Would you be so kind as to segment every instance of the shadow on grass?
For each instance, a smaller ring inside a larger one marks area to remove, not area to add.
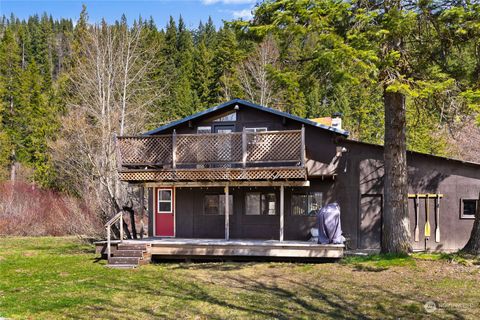
[[[310,318],[355,319],[394,318],[419,318],[427,316],[422,305],[431,298],[420,294],[416,295],[399,293],[395,288],[386,288],[381,285],[362,283],[354,284],[347,279],[335,276],[335,264],[332,264],[332,274],[328,276],[327,282],[317,281],[313,284],[307,280],[303,281],[299,278],[292,280],[290,273],[269,275],[269,268],[261,270],[261,274],[256,274],[254,269],[250,275],[223,272],[252,267],[255,263],[195,263],[197,264],[164,265],[150,281],[137,282],[127,277],[123,279],[119,273],[114,285],[117,292],[130,293],[132,302],[119,303],[112,301],[105,301],[99,306],[91,306],[108,314],[133,312],[137,318],[161,318],[170,319],[194,317],[212,319],[237,318],[264,318],[287,319]],[[446,314],[459,320],[464,318],[462,314],[453,310],[445,310],[443,314],[432,314],[428,316],[433,319],[442,318]],[[137,275],[151,277],[156,266],[151,266],[146,275],[140,275],[144,269],[137,270]],[[179,273],[172,277],[170,272],[177,269],[200,272]],[[135,304],[134,295],[142,298],[142,303]],[[199,271],[207,271],[211,278],[204,278],[205,273]],[[365,261],[379,261],[378,257]]]
[[[252,267],[254,263],[203,263],[195,264],[152,266],[135,270],[114,270],[102,271],[104,280],[95,284],[94,290],[107,295],[98,297],[86,296],[81,299],[72,299],[33,308],[35,312],[54,312],[67,318],[82,319],[90,319],[94,315],[99,318],[118,319],[138,318],[143,319],[169,319],[188,318],[209,319],[242,318],[295,319],[308,318],[359,319],[390,318],[421,318],[426,315],[422,305],[430,299],[420,294],[416,295],[401,293],[394,288],[386,288],[381,285],[353,282],[344,276],[336,277],[334,267],[341,267],[333,263],[330,275],[313,283],[299,276],[294,279],[288,271],[290,266],[272,264],[273,268],[282,266],[281,272],[270,273],[268,267],[260,270],[252,269],[247,275],[236,272],[229,273],[224,271],[235,271]],[[451,317],[463,320],[463,315],[453,310],[444,310]],[[428,316],[433,319],[442,317],[434,314]]]
[[[81,278],[75,278],[75,282],[83,281],[86,289],[77,296],[67,297],[71,292],[65,291],[61,301],[31,306],[32,312],[50,312],[68,318],[78,319],[105,318],[110,319],[153,318],[168,319],[191,318],[223,319],[228,318],[273,318],[278,319],[323,318],[347,319],[400,318],[421,318],[426,316],[422,305],[431,298],[413,289],[404,294],[393,288],[387,288],[380,282],[353,281],[348,278],[348,273],[336,275],[336,269],[349,266],[358,271],[380,272],[394,266],[415,266],[415,259],[409,256],[373,255],[364,257],[347,257],[340,264],[332,263],[328,265],[326,274],[319,273],[314,264],[269,263],[257,269],[256,262],[242,263],[238,262],[178,263],[174,261],[135,270],[106,270],[92,264],[101,261],[100,257],[90,258],[92,269]],[[69,243],[49,250],[55,254],[59,249],[64,254],[82,254],[89,248]],[[445,313],[428,315],[432,319],[444,317],[446,312],[452,318],[463,319],[464,315],[454,310],[444,310]],[[67,289],[74,290],[74,286]]]

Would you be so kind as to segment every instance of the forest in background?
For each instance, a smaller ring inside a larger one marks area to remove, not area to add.
[[[202,110],[233,98],[241,98],[307,118],[328,116],[335,112],[343,112],[344,127],[351,132],[351,139],[383,144],[384,111],[381,83],[372,79],[379,77],[374,66],[382,63],[372,52],[380,48],[382,30],[367,29],[362,26],[368,15],[378,9],[364,6],[361,1],[350,3],[339,1],[276,1],[257,6],[252,21],[229,21],[217,29],[210,18],[193,30],[187,28],[182,18],[171,18],[166,26],[159,26],[151,19],[138,18],[128,22],[125,15],[113,24],[90,24],[85,6],[78,21],[54,20],[48,13],[21,21],[13,15],[0,19],[0,179],[30,183],[45,190],[53,190],[79,202],[61,212],[99,212],[96,216],[103,220],[125,206],[135,207],[136,190],[127,188],[116,180],[115,135],[136,134]],[[434,1],[426,1],[421,15],[401,17],[405,28],[418,28],[426,38],[418,40],[414,32],[408,46],[412,77],[421,70],[427,72],[432,81],[418,86],[417,90],[401,87],[407,94],[407,141],[409,150],[476,161],[479,154],[480,133],[475,121],[478,80],[480,65],[480,8],[463,2],[441,7]],[[23,209],[13,209],[13,190],[2,211],[20,213]],[[315,10],[306,10],[308,3],[316,3]]]

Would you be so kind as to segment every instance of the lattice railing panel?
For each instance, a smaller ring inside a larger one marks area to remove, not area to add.
[[[159,164],[157,165],[170,164],[172,161],[172,136],[155,136],[153,137],[119,137],[117,146],[119,149],[121,164],[125,166],[131,165],[148,164]]]
[[[219,163],[223,162],[230,163],[242,161],[242,139],[241,134],[233,133],[227,133],[223,134],[210,134],[188,135],[177,135],[176,141],[177,145],[177,164],[192,164],[196,163],[200,164],[205,163]]]
[[[279,131],[277,132],[269,132],[247,133],[247,161],[280,161],[301,161],[301,137],[298,131]]]
[[[119,172],[120,180],[133,182],[136,181],[211,181],[252,180],[303,180],[307,178],[306,168],[291,167],[289,168],[263,168],[241,169],[232,169],[190,170],[168,170],[146,171],[139,171]]]
[[[126,137],[118,137],[118,143],[119,157],[121,166],[125,168],[139,168],[148,167],[155,168],[162,167],[166,169],[171,168],[183,169],[188,168],[195,168],[199,170],[206,168],[232,168],[245,166],[250,167],[266,167],[270,166],[260,163],[277,163],[277,165],[292,165],[303,164],[304,156],[304,142],[303,135],[301,130],[290,131],[250,132],[244,132],[213,134],[187,134],[152,136]]]

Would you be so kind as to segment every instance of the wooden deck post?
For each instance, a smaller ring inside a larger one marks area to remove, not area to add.
[[[140,234],[140,239],[143,239],[144,231],[144,225],[145,207],[145,185],[143,184],[140,188],[140,221],[141,225]]]
[[[124,237],[124,233],[123,218],[123,213],[121,210],[122,214],[120,216],[120,242],[123,242]]]
[[[120,145],[119,143],[117,134],[115,134],[114,137],[115,150],[117,165],[117,170],[120,171],[122,167],[122,159],[120,149]]]
[[[247,155],[247,138],[245,128],[245,126],[242,131],[242,167],[244,168],[246,167]]]
[[[107,258],[109,259],[111,256],[111,229],[109,225],[107,228]]]
[[[281,185],[280,188],[280,230],[279,239],[280,241],[284,241],[284,185]]]
[[[229,240],[229,186],[230,185],[226,184],[225,189],[225,240]]]
[[[301,151],[300,149],[301,155],[301,166],[304,167],[305,165],[305,129],[304,125],[302,125],[301,132]]]
[[[176,156],[177,152],[176,135],[176,131],[174,128],[172,135],[172,169],[176,169]]]

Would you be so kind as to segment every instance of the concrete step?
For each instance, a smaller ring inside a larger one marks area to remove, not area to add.
[[[140,260],[140,258],[138,257],[111,257],[108,259],[108,263],[111,264],[127,264],[138,265]]]
[[[130,264],[107,264],[106,267],[114,269],[133,269],[138,267],[138,265]]]
[[[111,253],[114,255],[112,256],[117,257],[143,257],[144,253],[144,251],[140,250],[127,250],[121,249]]]

